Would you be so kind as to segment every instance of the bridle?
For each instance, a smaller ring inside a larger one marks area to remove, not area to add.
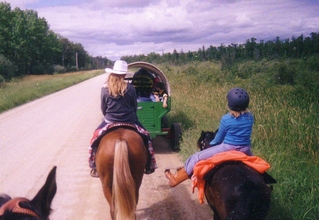
[[[12,213],[25,214],[32,216],[40,220],[42,219],[39,214],[34,211],[31,210],[26,208],[21,207],[20,204],[22,202],[30,202],[28,199],[24,198],[15,198],[8,201],[0,207],[0,216],[1,216],[7,211],[11,211]]]
[[[200,143],[200,149],[201,151],[205,149],[207,149],[205,148],[209,145],[207,145],[207,141],[206,140],[202,140]]]

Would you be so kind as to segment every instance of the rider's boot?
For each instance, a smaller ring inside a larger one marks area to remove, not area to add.
[[[146,174],[150,174],[155,172],[155,169],[151,168],[151,166],[152,158],[150,154],[149,153],[146,166],[144,172]]]
[[[99,176],[97,172],[97,170],[98,169],[94,168],[92,169],[91,170],[90,175],[93,177],[98,178]]]
[[[95,152],[91,147],[90,145],[89,150],[89,166],[91,169],[90,175],[93,177],[97,177],[95,178],[99,177],[97,171],[95,161]]]
[[[166,169],[165,171],[165,175],[168,180],[169,180],[169,185],[172,187],[174,187],[184,181],[188,179],[189,177],[187,173],[186,172],[185,168],[182,168],[178,170],[175,174],[175,175],[172,174],[169,169]]]

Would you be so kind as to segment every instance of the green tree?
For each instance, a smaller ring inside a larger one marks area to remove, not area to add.
[[[251,40],[247,39],[246,41],[245,48],[246,54],[246,58],[251,59],[255,58],[254,57],[254,55],[256,47],[256,38],[252,37],[254,38],[249,39]]]
[[[312,50],[313,54],[319,54],[319,33],[312,32],[310,35],[311,37],[313,52]]]
[[[4,56],[8,56],[8,54],[12,53],[12,40],[11,31],[13,14],[11,10],[10,4],[6,3],[0,3],[0,54],[3,54]]]

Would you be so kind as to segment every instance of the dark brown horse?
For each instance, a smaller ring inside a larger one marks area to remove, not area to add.
[[[219,165],[206,174],[205,178],[205,191],[204,189],[205,196],[209,205],[214,212],[214,219],[219,220],[234,219],[239,220],[256,219],[261,220],[265,219],[270,206],[272,187],[270,187],[265,183],[275,183],[276,181],[271,177],[268,174],[262,175],[254,169],[238,161],[229,161]],[[197,142],[198,149],[202,150],[210,147],[209,143],[215,136],[216,132],[206,132],[202,131],[201,135]]]
[[[139,190],[143,177],[147,159],[147,153],[146,148],[144,145],[143,138],[136,132],[132,130],[124,128],[117,128],[117,129],[106,134],[100,141],[96,155],[96,161],[97,171],[101,181],[104,194],[110,206],[110,211],[112,219],[135,219],[135,213],[139,195]]]
[[[13,199],[9,196],[5,194],[0,194],[0,220],[45,220],[49,219],[49,217],[51,210],[50,206],[57,189],[56,182],[56,165],[49,174],[45,183],[34,198],[31,200],[24,198],[13,198]]]

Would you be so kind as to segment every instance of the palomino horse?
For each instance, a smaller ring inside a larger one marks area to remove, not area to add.
[[[34,198],[31,200],[24,198],[13,198],[13,199],[9,196],[5,194],[0,194],[0,220],[45,220],[49,219],[49,217],[51,210],[50,206],[57,189],[56,180],[56,165],[50,172],[45,183]]]
[[[135,219],[135,215],[136,207],[138,202],[140,185],[141,185],[147,160],[147,152],[142,137],[137,132],[127,128],[117,128],[117,129],[109,132],[100,141],[96,155],[96,161],[97,171],[101,181],[104,195],[110,206],[110,211],[112,219],[127,219],[125,220]]]
[[[204,193],[209,205],[214,212],[214,220],[234,219],[239,220],[256,219],[261,220],[265,219],[270,206],[272,187],[268,186],[267,183],[274,183],[276,182],[272,177],[265,173],[262,175],[254,169],[238,161],[228,161],[220,164],[206,174],[204,179],[206,183]],[[198,149],[202,150],[210,147],[209,143],[215,136],[216,132],[206,132],[202,131],[201,135],[197,142]]]

